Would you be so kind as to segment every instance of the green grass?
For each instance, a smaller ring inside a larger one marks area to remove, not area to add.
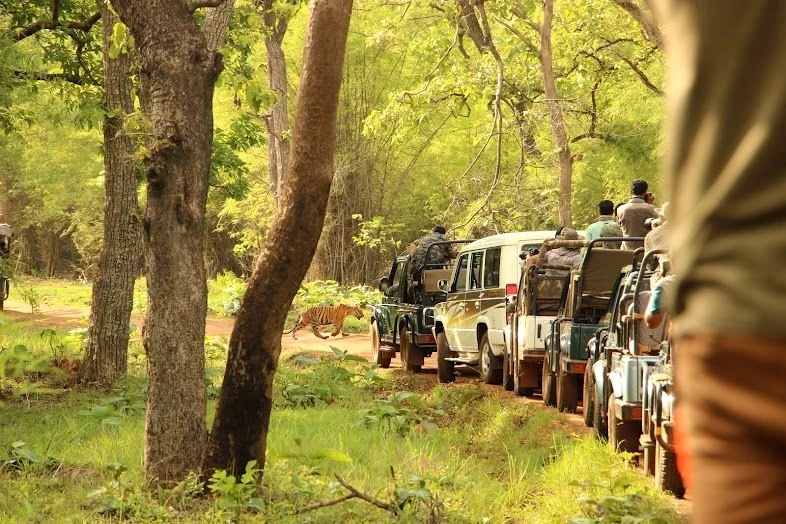
[[[627,504],[627,513],[644,517],[656,515],[668,522],[684,522],[674,508],[674,500],[656,491],[651,481],[603,444],[586,435],[559,413],[538,404],[511,401],[475,384],[439,385],[396,370],[379,370],[366,374],[368,364],[338,361],[332,353],[310,353],[304,363],[284,354],[276,378],[265,475],[258,496],[264,503],[261,516],[250,511],[240,514],[240,521],[296,523],[426,522],[430,516],[452,523],[508,522],[533,523],[567,522],[573,516],[591,517],[599,507],[619,515],[618,500]],[[193,498],[189,489],[147,490],[142,477],[144,425],[145,357],[139,341],[134,339],[129,350],[129,376],[110,391],[63,390],[63,375],[43,376],[27,373],[27,384],[42,380],[53,391],[19,393],[20,378],[8,376],[0,380],[0,463],[6,463],[13,443],[20,442],[40,460],[18,469],[0,466],[0,522],[88,522],[120,519],[99,513],[104,500],[122,501],[124,519],[135,522],[224,522],[238,516],[218,504],[226,498]],[[45,334],[14,322],[0,322],[0,349],[22,344],[30,354],[51,361],[57,353],[71,357],[79,355],[79,337],[61,332]],[[346,494],[336,482],[336,473],[365,493],[389,503],[398,489],[406,489],[414,478],[421,496],[398,517],[356,499],[296,516],[295,509]],[[205,345],[209,383],[208,425],[212,417],[226,356],[226,338],[210,338]],[[127,411],[108,418],[84,413],[105,403],[108,397],[120,397]],[[390,408],[400,420],[391,432],[371,418]],[[108,466],[122,463],[127,470],[115,482]],[[414,390],[418,395],[404,400],[391,400],[391,393]],[[107,490],[102,495],[90,497],[97,489]]]

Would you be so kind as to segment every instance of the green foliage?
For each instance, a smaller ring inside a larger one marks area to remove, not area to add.
[[[333,280],[319,280],[303,283],[295,296],[294,303],[300,308],[329,305],[342,303],[360,307],[370,304],[378,303],[382,297],[380,292],[369,287],[360,285],[350,287],[346,287]]]
[[[137,392],[126,391],[125,394],[120,394],[101,399],[98,404],[84,410],[80,410],[78,414],[96,419],[100,421],[101,425],[115,427],[120,426],[123,417],[132,416],[136,414],[143,413],[145,409],[145,401],[144,394]]]
[[[221,509],[234,511],[237,520],[244,510],[262,511],[264,504],[261,498],[254,497],[258,489],[258,478],[261,472],[256,466],[256,461],[252,460],[246,464],[244,473],[238,481],[233,475],[229,475],[223,470],[215,471],[207,483],[212,494],[216,496],[216,506]]]
[[[384,431],[404,435],[415,429],[423,433],[434,434],[437,429],[436,418],[446,415],[444,411],[423,405],[421,397],[413,393],[404,391],[397,391],[389,394],[387,398],[378,400],[376,406],[360,411],[364,425],[368,427],[377,426],[381,427]]]
[[[40,465],[52,464],[50,459],[37,453],[29,447],[27,443],[22,441],[12,442],[6,451],[6,455],[0,462],[0,471],[5,470],[25,470]]]
[[[346,400],[352,397],[353,390],[364,390],[375,391],[388,385],[389,381],[378,374],[377,365],[369,365],[365,358],[350,354],[345,350],[331,346],[332,353],[304,354],[295,355],[292,359],[292,363],[300,367],[299,373],[276,374],[275,381],[281,398],[280,403],[283,407],[296,408],[311,408],[330,404]]]
[[[40,312],[40,308],[43,300],[41,295],[35,288],[31,287],[19,287],[18,291],[23,301],[30,306],[31,313],[36,314]]]
[[[208,311],[213,314],[230,317],[235,315],[239,309],[246,290],[246,286],[245,281],[239,278],[230,272],[223,272],[217,275],[216,279],[208,282]]]
[[[602,482],[593,482],[589,481],[572,483],[586,489],[599,489],[606,493],[599,495],[582,495],[578,501],[582,511],[582,517],[572,517],[568,522],[572,524],[601,524],[617,522],[623,522],[627,524],[667,524],[668,520],[658,514],[660,508],[654,506],[643,489],[633,487],[634,479],[624,476],[613,479],[606,479]]]

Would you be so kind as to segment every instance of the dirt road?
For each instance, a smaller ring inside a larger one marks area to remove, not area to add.
[[[89,308],[41,306],[38,313],[32,314],[28,305],[20,301],[11,299],[5,302],[4,311],[0,313],[0,319],[6,318],[24,322],[41,329],[50,328],[72,329],[87,326]],[[371,360],[371,344],[368,334],[350,334],[345,337],[331,337],[326,340],[319,339],[309,331],[299,331],[296,341],[291,335],[284,335],[282,339],[282,350],[286,352],[309,351],[329,351],[331,346]],[[233,319],[207,318],[206,323],[206,335],[230,337],[234,323]],[[436,355],[425,360],[422,372],[417,375],[423,389],[431,388],[437,383],[436,372]],[[518,397],[498,386],[486,386],[495,394],[520,402],[541,402],[539,395],[532,398]],[[474,371],[465,367],[459,367],[458,383],[476,381],[479,376]],[[589,431],[584,425],[580,410],[578,414],[568,415],[569,421],[582,432]],[[143,324],[143,316],[134,314],[131,321],[139,327]],[[400,360],[395,357],[391,363],[391,368],[400,368]]]

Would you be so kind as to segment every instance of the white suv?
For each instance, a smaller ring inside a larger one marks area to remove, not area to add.
[[[545,240],[554,238],[554,231],[535,231],[499,234],[481,239],[464,246],[458,255],[450,281],[442,282],[443,290],[447,292],[446,301],[436,305],[434,309],[435,324],[433,329],[437,344],[438,362],[438,378],[441,383],[454,381],[454,368],[456,364],[478,365],[481,379],[490,384],[498,384],[502,382],[503,359],[505,350],[506,297],[516,295],[521,272],[519,253],[524,249],[539,247]]]

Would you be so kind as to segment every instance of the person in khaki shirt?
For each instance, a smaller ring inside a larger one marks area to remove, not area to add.
[[[655,206],[651,203],[652,196],[648,191],[648,183],[640,179],[632,181],[631,188],[631,197],[628,202],[620,206],[617,210],[617,220],[622,230],[625,237],[644,237],[648,233],[649,228],[646,222],[648,218],[656,218],[657,214],[655,210]],[[627,242],[623,242],[623,249],[634,250],[641,245]]]
[[[678,463],[684,448],[689,452],[693,523],[786,523],[786,321],[786,98],[786,0],[651,0],[665,31],[668,71],[665,157],[661,172],[672,202],[671,260],[677,280],[671,306],[677,334],[674,370],[680,409],[685,411],[675,427],[675,435],[685,434],[685,441],[678,440]]]

